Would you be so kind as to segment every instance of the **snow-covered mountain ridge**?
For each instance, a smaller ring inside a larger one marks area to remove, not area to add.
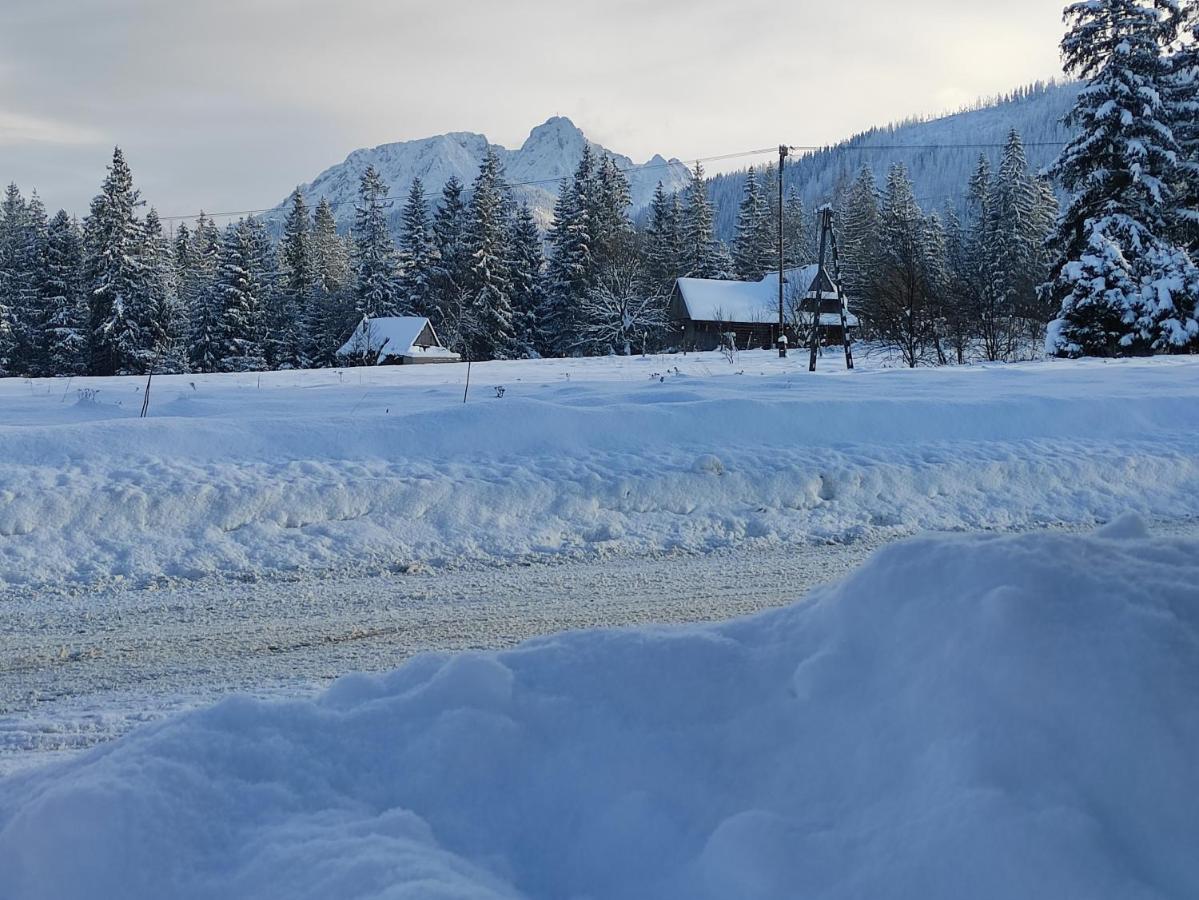
[[[659,180],[669,192],[680,189],[688,181],[688,167],[676,159],[667,160],[657,154],[641,165],[592,141],[567,117],[555,116],[533,129],[521,147],[512,151],[490,142],[484,134],[461,132],[355,150],[342,162],[327,169],[308,184],[300,185],[307,201],[313,206],[322,199],[329,199],[340,227],[352,223],[360,178],[370,164],[375,166],[387,184],[389,197],[395,198],[389,216],[394,230],[405,198],[415,178],[421,178],[431,203],[435,201],[442,187],[454,175],[469,189],[489,146],[497,150],[518,201],[527,201],[542,224],[548,225],[561,183],[574,172],[586,144],[594,150],[612,157],[628,174],[634,211],[648,205]]]
[[[1077,97],[1078,83],[1047,83],[1024,88],[1003,99],[942,117],[914,120],[873,128],[829,147],[796,155],[787,163],[786,189],[798,191],[810,209],[828,200],[866,164],[882,182],[891,165],[900,161],[908,167],[922,205],[929,211],[962,206],[967,182],[981,154],[995,160],[1010,128],[1016,128],[1026,141],[1030,164],[1039,169],[1049,164],[1071,132],[1060,121]],[[431,205],[450,176],[456,176],[468,189],[489,146],[498,152],[517,200],[528,201],[541,225],[549,225],[558,190],[575,169],[585,144],[611,157],[629,174],[633,214],[648,206],[659,179],[668,193],[682,189],[689,180],[688,166],[675,157],[668,160],[657,154],[641,165],[588,139],[569,118],[557,116],[534,128],[520,148],[510,151],[475,132],[460,132],[360,149],[300,187],[311,206],[327,197],[342,228],[352,223],[360,176],[371,163],[380,171],[393,199],[389,220],[396,232],[403,201],[415,177],[422,178]],[[715,176],[708,189],[714,203],[717,236],[731,239],[744,183],[744,170]],[[267,217],[280,224],[283,215]],[[764,166],[768,157],[754,164]]]

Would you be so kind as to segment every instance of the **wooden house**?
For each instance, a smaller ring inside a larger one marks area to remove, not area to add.
[[[424,317],[364,317],[349,339],[337,352],[338,359],[348,365],[404,365],[455,362],[460,361],[460,356],[442,346],[429,320]]]
[[[770,272],[757,282],[688,278],[678,279],[671,297],[669,312],[678,345],[687,350],[712,350],[734,340],[738,349],[773,348],[778,340],[778,272]],[[840,343],[843,338],[839,293],[826,268],[814,264],[784,270],[784,309],[785,331],[789,344],[794,347],[807,341],[814,311],[818,310],[821,340],[825,343]],[[858,320],[846,305],[846,322],[851,331],[858,326]]]

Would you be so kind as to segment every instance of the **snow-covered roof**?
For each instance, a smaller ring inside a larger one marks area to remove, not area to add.
[[[770,272],[757,282],[686,278],[678,278],[677,285],[688,315],[693,321],[720,322],[732,324],[753,324],[778,322],[778,273]],[[819,272],[819,266],[813,264],[784,270],[786,301],[789,307],[795,297],[808,294]],[[822,313],[821,323],[825,325],[840,325],[840,316],[836,313]],[[837,300],[837,293],[825,290],[821,295],[822,300]],[[850,327],[858,324],[857,317],[851,313],[847,316]]]
[[[356,357],[377,354],[380,361],[421,352],[428,354],[424,348],[442,349],[427,317],[409,317],[386,317],[364,318],[349,339],[338,351],[339,356]],[[419,340],[427,328],[429,332],[425,341]]]

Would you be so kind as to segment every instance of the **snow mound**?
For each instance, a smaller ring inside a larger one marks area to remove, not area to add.
[[[149,418],[137,418],[145,386],[142,379],[76,379],[75,387],[109,399],[85,409],[69,406],[58,383],[0,379],[0,594],[51,585],[125,583],[338,571],[380,571],[463,558],[505,563],[530,558],[591,558],[601,543],[604,555],[701,552],[753,542],[769,546],[895,538],[926,530],[1016,529],[1053,523],[1096,524],[1131,510],[1151,518],[1192,518],[1199,493],[1199,358],[895,371],[827,369],[814,377],[767,352],[740,353],[735,368],[716,355],[477,363],[470,402],[464,405],[465,364],[155,378]]]
[[[1144,538],[1128,519],[1108,536],[929,537],[886,548],[846,581],[784,610],[715,626],[568,633],[503,652],[423,656],[387,676],[346,676],[316,701],[264,702],[239,698],[150,727],[76,760],[0,782],[0,861],[5,897],[558,898],[832,898],[1191,897],[1199,880],[1199,769],[1193,763],[1199,743],[1199,549],[1193,541]]]

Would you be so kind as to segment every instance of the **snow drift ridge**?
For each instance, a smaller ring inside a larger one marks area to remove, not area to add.
[[[10,900],[87,897],[604,898],[1009,898],[1014,897],[1185,898],[1199,881],[1193,838],[1199,832],[1198,707],[1193,698],[1199,678],[1199,548],[1194,541],[1145,539],[1143,525],[1127,519],[1104,535],[926,538],[884,549],[851,578],[790,608],[718,626],[574,633],[534,641],[509,652],[422,656],[390,675],[345,677],[317,700],[271,703],[239,698],[147,728],[71,762],[0,781],[0,868]]]

